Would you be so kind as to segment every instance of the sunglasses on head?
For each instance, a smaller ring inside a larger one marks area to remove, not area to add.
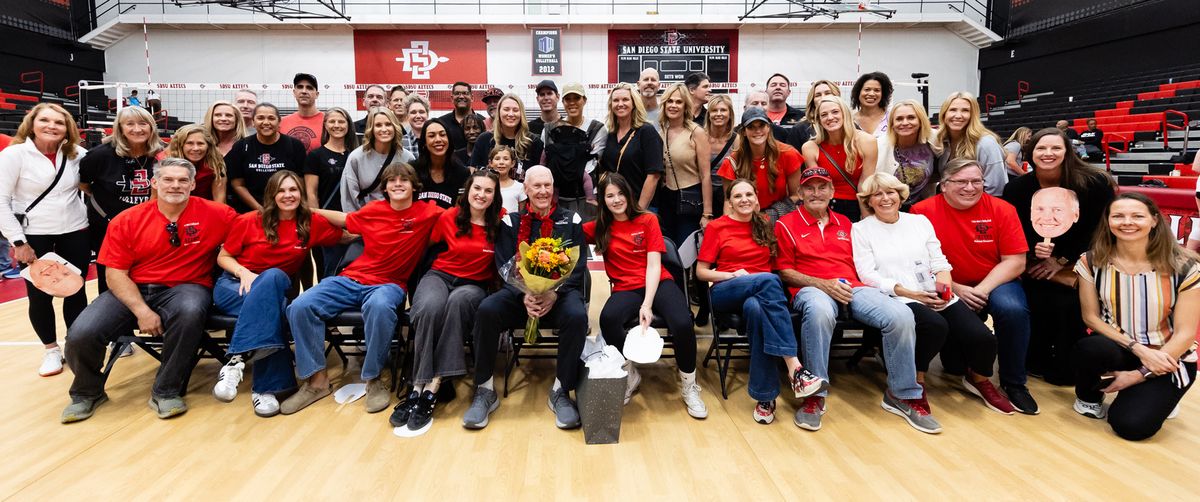
[[[178,231],[178,226],[176,222],[171,222],[166,225],[165,229],[169,236],[169,242],[171,246],[175,247],[179,247],[181,243],[180,237]]]

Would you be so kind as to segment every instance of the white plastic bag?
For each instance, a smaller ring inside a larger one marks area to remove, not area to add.
[[[643,329],[639,324],[628,331],[624,347],[624,357],[633,362],[641,364],[647,364],[657,362],[661,357],[664,346],[664,342],[660,334],[656,329],[648,327]]]

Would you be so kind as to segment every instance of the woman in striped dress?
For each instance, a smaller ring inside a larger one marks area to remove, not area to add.
[[[1195,336],[1200,319],[1200,271],[1196,254],[1183,248],[1175,241],[1172,230],[1153,201],[1140,193],[1123,193],[1108,205],[1091,250],[1076,263],[1083,319],[1093,333],[1075,344],[1073,357],[1076,373],[1076,392],[1075,411],[1088,418],[1107,419],[1117,435],[1128,440],[1146,439],[1156,434],[1165,421],[1177,413],[1180,400],[1190,387],[1196,375],[1197,363]],[[1104,407],[1104,396],[1109,393],[1117,394],[1110,406]]]

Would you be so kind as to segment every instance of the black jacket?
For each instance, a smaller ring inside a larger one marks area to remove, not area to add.
[[[552,236],[563,240],[573,246],[579,246],[580,250],[578,261],[569,278],[560,286],[559,291],[573,289],[581,292],[586,283],[585,276],[589,273],[587,268],[588,248],[582,228],[582,219],[574,212],[557,206],[550,216],[554,226]],[[518,247],[517,239],[522,215],[525,214],[525,210],[515,213],[510,213],[503,219],[495,243],[495,260],[498,271],[517,254]],[[541,235],[541,221],[533,218],[530,234],[530,243]],[[513,286],[506,284],[506,287],[516,290]]]

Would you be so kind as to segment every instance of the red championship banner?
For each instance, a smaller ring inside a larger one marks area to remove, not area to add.
[[[357,82],[379,82],[409,84],[450,84],[456,81],[479,83],[487,81],[487,49],[486,32],[482,30],[457,30],[435,31],[413,30],[356,30],[354,34],[355,74]]]

